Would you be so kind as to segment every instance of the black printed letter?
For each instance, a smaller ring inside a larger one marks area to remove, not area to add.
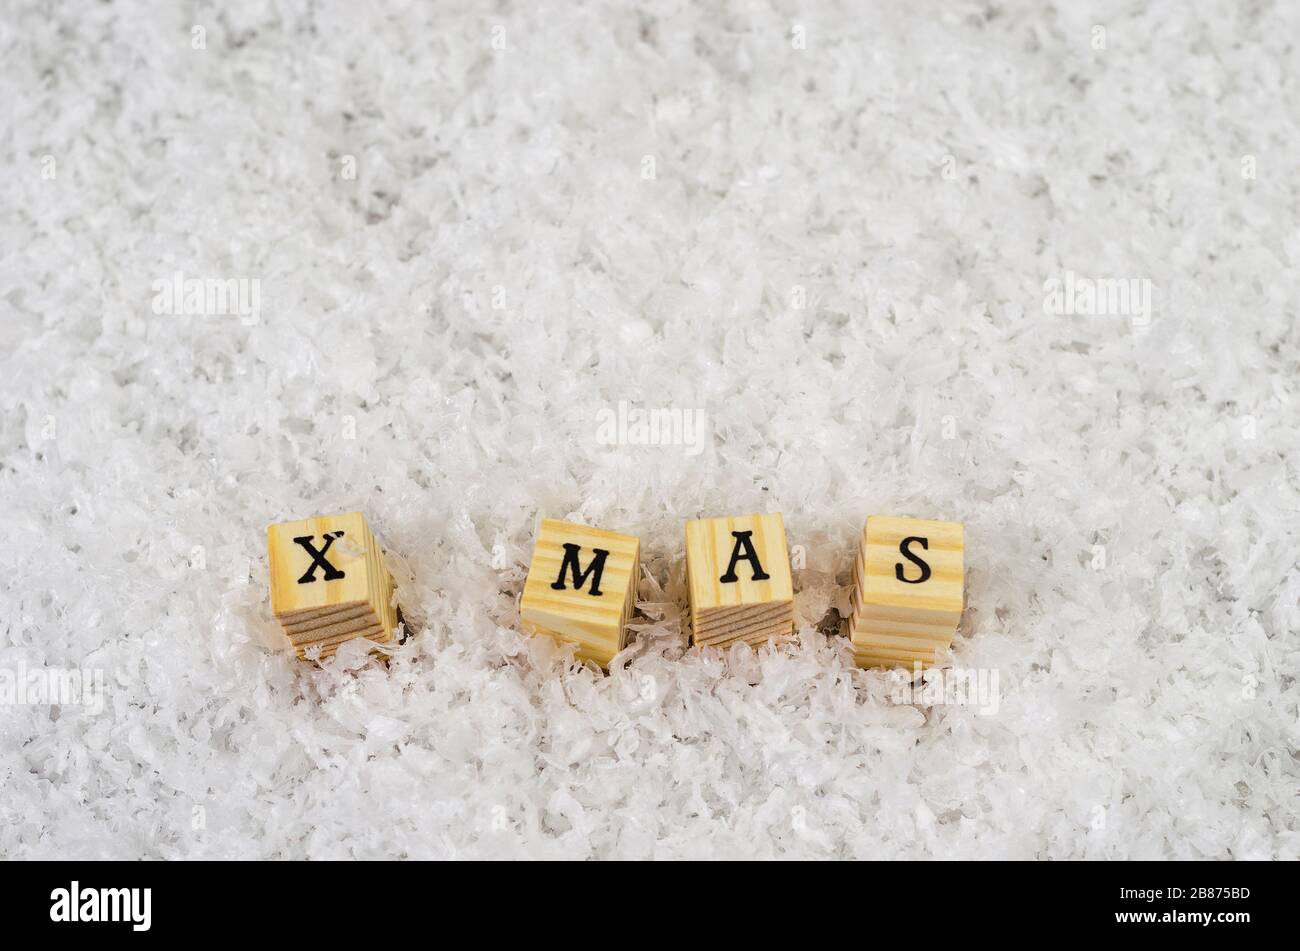
[[[312,583],[315,579],[315,571],[318,566],[324,569],[324,581],[331,581],[345,578],[345,572],[334,567],[325,557],[335,539],[344,535],[343,530],[331,533],[324,533],[325,544],[319,552],[311,545],[314,535],[295,537],[293,541],[304,548],[312,557],[312,563],[302,577],[297,580],[299,584]]]
[[[588,575],[594,575],[589,595],[599,597],[602,593],[599,588],[605,562],[610,551],[595,548],[593,550],[595,557],[585,571],[581,571],[578,556],[580,546],[570,543],[564,543],[565,554],[557,580],[550,587],[556,590],[565,590],[564,578],[566,570],[570,570],[573,580],[573,588],[580,591]]]
[[[902,563],[896,563],[895,570],[897,580],[905,583],[914,584],[923,583],[931,577],[931,568],[926,562],[908,550],[908,546],[914,542],[919,542],[922,548],[928,550],[928,538],[916,536],[910,536],[903,539],[899,549],[901,554],[921,569],[921,576],[912,580],[905,577]]]
[[[751,540],[752,530],[745,531],[733,531],[732,534],[736,541],[727,571],[719,580],[724,583],[733,583],[739,580],[735,570],[739,559],[749,561],[753,570],[752,581],[768,580],[771,576],[764,572]],[[742,557],[742,547],[745,552]]]

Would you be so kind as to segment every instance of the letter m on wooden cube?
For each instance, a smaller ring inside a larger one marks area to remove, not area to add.
[[[520,606],[522,625],[527,632],[546,634],[576,645],[578,655],[604,666],[626,645],[626,627],[635,609],[637,580],[639,573],[639,540],[635,537],[550,519],[541,522]]]

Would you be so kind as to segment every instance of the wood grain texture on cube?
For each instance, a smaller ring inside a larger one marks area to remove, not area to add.
[[[302,657],[309,649],[318,648],[322,657],[332,655],[342,643],[360,636],[381,643],[389,641],[397,624],[397,612],[393,602],[394,584],[369,525],[360,512],[350,512],[276,524],[267,527],[272,610],[293,649]]]
[[[547,518],[541,521],[520,605],[522,626],[531,633],[549,635],[574,644],[579,656],[605,666],[626,643],[627,624],[634,613],[639,566],[640,543],[637,537]],[[597,582],[596,560],[600,551],[607,552],[599,571],[598,588],[592,589]],[[572,557],[565,545],[577,547]],[[575,566],[581,583],[575,587]]]
[[[964,531],[961,523],[873,515],[866,520],[856,557],[849,634],[860,664],[885,664],[919,659],[930,665],[950,644],[964,608]]]
[[[777,634],[789,634],[793,627],[793,587],[783,517],[778,513],[700,519],[687,522],[685,531],[688,586],[693,635],[696,643],[721,645],[738,639],[757,643]]]
[[[343,605],[367,603],[369,597],[368,542],[370,534],[362,513],[352,512],[270,525],[267,530],[272,609],[277,617],[314,609],[335,608]],[[298,583],[313,566],[314,558],[308,550],[293,539],[308,538],[315,549],[328,548],[325,557],[329,564],[345,575],[341,579],[327,580],[325,571],[317,566],[309,583]],[[333,538],[332,542],[325,541],[326,536]]]

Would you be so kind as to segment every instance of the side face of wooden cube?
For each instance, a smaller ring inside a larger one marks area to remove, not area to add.
[[[393,585],[377,543],[362,513],[352,512],[270,525],[267,530],[272,610],[295,651],[301,656],[312,647],[319,647],[323,656],[333,653],[339,645],[358,636],[382,643],[388,641],[396,624],[396,609],[391,605]]]
[[[639,538],[581,525],[548,519],[541,522],[520,605],[520,613],[524,628],[531,633],[546,634],[575,644],[579,656],[605,666],[626,644],[626,626],[635,609],[636,588],[639,571]]]
[[[866,521],[854,568],[855,586],[849,632],[860,664],[909,665],[914,661],[933,665],[938,651],[947,649],[956,630],[964,604],[964,527],[959,523],[872,515]]]
[[[692,627],[697,643],[719,644],[734,640],[758,641],[777,634],[789,633],[793,626],[793,590],[788,550],[782,514],[776,513],[694,520],[686,523],[686,555]]]

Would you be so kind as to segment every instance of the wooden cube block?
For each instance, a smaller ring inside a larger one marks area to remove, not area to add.
[[[545,634],[576,645],[578,656],[607,667],[611,659],[626,645],[627,624],[635,610],[639,565],[639,538],[552,519],[541,521],[520,605],[522,627],[531,634]]]
[[[396,608],[392,605],[393,581],[383,562],[382,554],[362,513],[354,512],[271,525],[267,528],[272,610],[293,649],[302,658],[310,647],[321,647],[321,658],[334,654],[340,644],[359,636],[378,643],[389,643],[397,623]]]
[[[855,582],[849,632],[859,666],[927,666],[936,663],[938,652],[949,648],[964,605],[964,530],[960,523],[880,516],[867,518],[854,565]]]
[[[696,644],[718,646],[740,641],[756,645],[774,636],[788,634],[793,630],[793,595],[790,565],[782,514],[776,513],[696,520],[686,523],[687,572],[693,637]]]

